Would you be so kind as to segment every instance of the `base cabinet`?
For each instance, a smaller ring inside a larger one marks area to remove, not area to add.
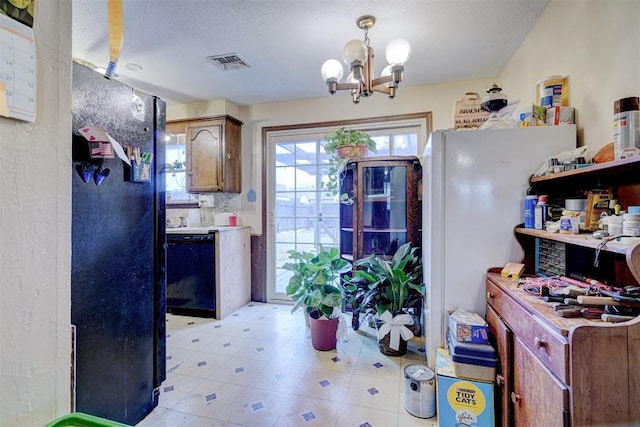
[[[509,426],[513,425],[513,412],[511,403],[512,380],[513,376],[512,371],[512,366],[507,362],[512,360],[513,349],[513,334],[491,307],[487,305],[486,314],[486,319],[489,329],[492,344],[496,350],[501,363],[496,376],[496,419],[501,426]]]
[[[523,291],[517,280],[501,277],[498,269],[487,272],[487,321],[492,339],[498,353],[499,365],[496,378],[499,419],[504,426],[640,426],[640,376],[637,369],[640,365],[640,316],[628,322],[614,324],[580,318],[563,318],[556,315],[551,305],[534,296]]]
[[[514,425],[521,426],[533,426],[560,427],[569,425],[568,416],[568,388],[553,375],[521,340],[517,338],[514,341],[513,364],[513,389],[509,395],[513,409],[513,417]]]

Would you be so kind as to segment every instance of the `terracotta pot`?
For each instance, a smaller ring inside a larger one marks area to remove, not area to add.
[[[407,341],[400,337],[398,349],[396,350],[392,349],[390,346],[391,333],[387,333],[383,338],[378,340],[378,347],[381,353],[385,355],[392,356],[402,356],[406,354],[407,350]],[[377,329],[384,323],[378,319],[375,319],[376,329]]]
[[[316,350],[325,351],[331,350],[336,348],[337,340],[336,336],[339,320],[338,318],[330,319],[316,319],[311,316],[309,318],[312,345]]]
[[[338,156],[342,159],[358,157],[367,157],[369,150],[367,146],[361,146],[344,145],[336,147],[336,152]]]

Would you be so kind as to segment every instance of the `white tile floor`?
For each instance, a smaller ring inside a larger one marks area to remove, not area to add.
[[[158,407],[137,426],[170,426],[337,426],[426,427],[437,426],[437,418],[423,419],[412,416],[404,408],[404,367],[413,363],[425,364],[423,341],[416,337],[409,342],[407,356],[389,358],[378,351],[374,330],[365,325],[357,332],[348,327],[335,350],[324,352],[313,350],[301,311],[291,314],[290,306],[256,303],[251,303],[221,321],[174,315],[167,315],[167,378],[163,383]],[[350,325],[351,317],[345,313],[345,324]]]

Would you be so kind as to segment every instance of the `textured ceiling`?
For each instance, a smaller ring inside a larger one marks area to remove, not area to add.
[[[402,87],[492,77],[497,76],[547,6],[549,0],[421,0],[371,1],[357,0],[327,1],[297,0],[124,0],[124,42],[116,71],[119,80],[160,97],[169,103],[186,103],[223,98],[240,106],[315,97],[329,96],[320,74],[321,63],[330,58],[341,59],[343,44],[352,39],[363,39],[363,33],[355,24],[356,18],[366,14],[375,15],[378,23],[368,32],[372,47],[376,50],[376,77],[385,65],[384,48],[389,41],[398,37],[406,38],[412,45],[412,55],[406,66]],[[107,0],[73,0],[73,57],[104,67],[109,62]],[[206,60],[207,56],[237,52],[252,66],[247,70],[222,71]],[[140,64],[142,71],[131,71],[127,64]]]

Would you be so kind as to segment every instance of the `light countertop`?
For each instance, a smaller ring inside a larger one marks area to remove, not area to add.
[[[221,226],[217,226],[197,227],[184,227],[170,228],[166,228],[166,234],[207,234],[217,232],[231,231],[240,229],[249,228],[248,226]]]

